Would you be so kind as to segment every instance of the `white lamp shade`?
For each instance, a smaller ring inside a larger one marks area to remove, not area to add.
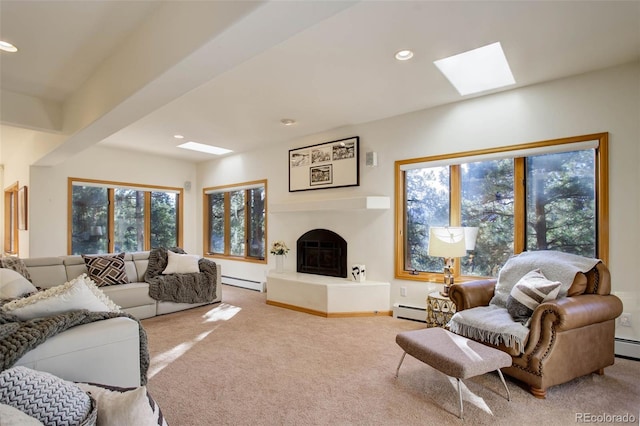
[[[430,230],[428,252],[428,256],[435,256],[447,258],[462,257],[466,255],[465,231],[463,227],[431,227]]]
[[[467,251],[471,251],[475,249],[476,242],[479,229],[478,227],[464,227],[465,239],[465,246]]]

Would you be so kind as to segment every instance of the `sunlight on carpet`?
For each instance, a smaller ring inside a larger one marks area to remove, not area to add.
[[[240,312],[241,308],[228,304],[224,303],[220,303],[218,306],[210,310],[203,315],[204,320],[205,324],[207,322],[226,321],[229,320],[239,312]]]
[[[182,343],[171,349],[155,356],[150,360],[150,364],[148,372],[148,377],[151,378],[164,369],[164,368],[183,355],[197,343],[206,338],[213,330],[213,329],[202,333],[192,340],[188,342]]]
[[[467,401],[472,404],[489,414],[494,415],[488,405],[483,398],[475,394],[467,387],[465,383],[461,380],[462,397],[464,401]],[[458,392],[457,385],[458,387],[457,381],[455,378],[447,376],[447,378],[452,386],[455,392]]]

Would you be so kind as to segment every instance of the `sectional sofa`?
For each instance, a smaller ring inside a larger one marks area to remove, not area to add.
[[[125,267],[130,284],[124,284],[100,287],[102,291],[126,312],[139,319],[149,318],[158,315],[169,313],[200,306],[206,303],[177,303],[165,301],[157,301],[149,296],[149,284],[144,281],[144,276],[147,269],[150,251],[125,253]],[[47,288],[62,284],[75,278],[88,271],[82,256],[78,255],[71,255],[67,256],[32,258],[23,259],[31,277],[33,284],[38,287]],[[216,297],[212,303],[221,302],[221,269],[218,263],[217,268],[217,285]]]
[[[117,317],[74,327],[49,339],[24,355],[16,364],[51,373],[67,380],[98,383],[115,386],[132,387],[140,385],[140,339],[138,322],[126,317]],[[130,283],[99,287],[103,292],[125,311],[139,320],[203,305],[207,303],[178,303],[155,300],[149,296],[149,284],[144,282],[150,251],[125,253],[125,267]],[[34,285],[43,288],[55,287],[88,272],[81,255],[70,256],[31,258],[23,259]],[[212,303],[221,302],[221,268],[217,265],[217,285],[216,296]]]

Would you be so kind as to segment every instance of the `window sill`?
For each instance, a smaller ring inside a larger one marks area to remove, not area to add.
[[[233,256],[223,255],[219,254],[205,253],[203,257],[210,259],[219,259],[235,261],[253,263],[263,264],[267,264],[267,259],[250,258],[238,256]]]

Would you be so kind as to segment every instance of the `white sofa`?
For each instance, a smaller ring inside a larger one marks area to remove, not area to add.
[[[124,387],[140,386],[140,343],[138,323],[130,318],[119,317],[73,327],[49,339],[24,355],[16,364],[51,373],[66,380],[96,383]],[[203,305],[206,303],[189,304],[158,301],[148,296],[149,285],[143,280],[148,263],[149,251],[125,254],[125,266],[130,283],[100,287],[124,311],[139,319],[147,318]],[[80,255],[55,257],[29,258],[23,260],[28,269],[34,285],[45,288],[63,284],[82,274],[87,272],[84,261]],[[221,268],[217,265],[217,285],[215,303],[221,301]]]
[[[100,287],[103,292],[125,311],[139,319],[149,318],[158,315],[169,313],[200,306],[207,303],[178,303],[163,301],[157,301],[149,296],[149,284],[144,281],[144,275],[147,269],[150,251],[125,253],[125,267],[130,283]],[[38,287],[47,288],[62,284],[88,272],[83,259],[81,255],[70,255],[68,256],[33,258],[23,259],[31,277],[33,284]],[[221,267],[217,264],[217,281],[216,297],[211,303],[220,302],[222,294],[221,289]]]

